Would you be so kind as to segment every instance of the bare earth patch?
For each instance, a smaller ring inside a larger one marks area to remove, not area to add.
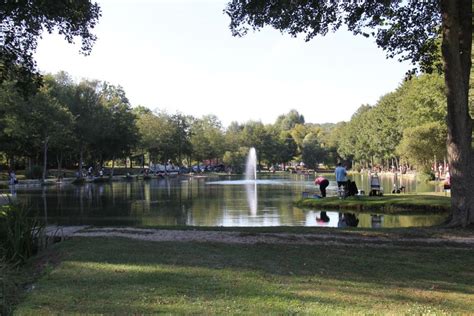
[[[108,227],[69,226],[61,227],[53,226],[55,227],[48,227],[47,235],[64,238],[77,237],[120,237],[148,241],[171,242],[203,242],[245,244],[267,243],[272,244],[301,244],[305,245],[318,244],[345,244],[353,246],[368,247],[388,247],[409,245],[413,245],[429,247],[440,246],[462,248],[472,248],[474,244],[474,236],[445,236],[439,237],[411,238],[387,235],[381,236],[345,235],[336,233],[332,234],[320,234],[316,233],[304,234],[280,233],[257,233],[222,231],[177,230],[144,229],[140,228]]]

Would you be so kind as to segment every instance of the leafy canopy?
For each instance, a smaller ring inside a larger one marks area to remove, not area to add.
[[[439,41],[441,18],[438,1],[398,0],[348,1],[292,0],[288,1],[244,0],[231,0],[225,10],[231,19],[230,28],[234,36],[244,36],[250,29],[257,30],[267,25],[296,37],[299,34],[304,34],[307,42],[317,35],[325,35],[330,31],[336,31],[344,24],[356,35],[370,36],[374,37],[378,46],[386,50],[388,57],[399,56],[400,61],[411,61],[414,65],[419,64],[422,71],[431,72],[435,69],[440,71],[442,67],[439,48]]]
[[[55,30],[70,43],[74,43],[75,37],[81,37],[81,53],[88,55],[97,37],[91,33],[101,15],[100,8],[97,4],[87,0],[62,1],[52,0],[15,0],[13,1],[2,1],[0,8],[0,19],[3,42],[0,48],[0,83],[9,80],[14,80],[19,88],[25,93],[35,91],[41,81],[41,77],[37,71],[33,55],[37,47],[37,42],[44,31],[51,33]]]

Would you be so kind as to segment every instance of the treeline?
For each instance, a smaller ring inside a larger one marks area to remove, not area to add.
[[[122,88],[95,80],[86,80],[76,83],[65,73],[60,73],[55,76],[47,75],[43,77],[43,85],[35,95],[26,98],[14,88],[14,83],[3,83],[0,92],[0,149],[11,169],[23,165],[31,177],[39,177],[35,166],[42,165],[41,176],[45,179],[48,166],[54,166],[60,169],[64,166],[81,168],[85,164],[99,163],[124,157],[130,154],[140,139],[135,116]]]
[[[337,152],[343,158],[352,160],[359,166],[364,167],[378,165],[387,167],[392,164],[396,166],[409,164],[424,172],[429,172],[435,160],[443,161],[446,156],[447,127],[446,122],[446,101],[444,80],[442,76],[433,74],[425,74],[402,83],[398,89],[381,97],[375,106],[363,105],[354,113],[350,121],[346,123],[339,123],[332,133],[332,145],[338,148]]]
[[[434,158],[442,159],[445,155],[446,127],[445,120],[446,112],[443,79],[436,75],[424,75],[403,83],[397,90],[382,97],[374,106],[362,105],[349,121],[336,124],[313,124],[305,122],[304,116],[294,110],[282,115],[272,124],[264,124],[258,121],[233,122],[226,129],[215,115],[209,115],[199,118],[179,113],[172,114],[162,111],[152,111],[142,106],[132,107],[122,87],[95,80],[86,80],[76,83],[65,72],[54,75],[45,75],[42,87],[34,97],[25,98],[15,90],[13,83],[3,83],[0,92],[0,150],[3,154],[5,163],[11,168],[22,166],[31,171],[35,166],[42,165],[41,176],[46,177],[48,168],[77,168],[81,170],[84,165],[103,166],[107,164],[113,167],[117,160],[127,160],[140,164],[172,162],[177,165],[191,165],[203,163],[224,164],[237,172],[241,171],[250,146],[256,148],[260,166],[286,165],[291,162],[303,162],[309,168],[315,168],[320,164],[332,165],[339,160],[354,162],[360,166],[367,166],[409,163],[423,169],[428,169]]]

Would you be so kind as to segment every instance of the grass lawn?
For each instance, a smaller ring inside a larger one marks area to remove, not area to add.
[[[360,196],[356,196],[340,199],[337,197],[328,197],[320,199],[315,198],[303,199],[297,202],[298,207],[313,208],[320,208],[320,207],[336,209],[349,209],[360,212],[369,211],[377,211],[378,213],[393,214],[424,214],[446,212],[450,212],[451,198],[447,196],[428,194],[419,195],[415,194],[391,194],[380,197]]]
[[[48,250],[50,258],[59,258],[59,265],[51,266],[36,283],[16,310],[15,314],[62,314],[66,313],[129,314],[169,313],[174,314],[292,314],[296,313],[316,315],[342,314],[474,314],[474,252],[471,246],[457,247],[426,243],[401,245],[388,243],[382,246],[329,243],[312,245],[290,244],[239,244],[180,242],[149,242],[119,238],[75,238],[55,245]]]

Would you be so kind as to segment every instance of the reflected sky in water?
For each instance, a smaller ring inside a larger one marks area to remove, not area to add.
[[[137,180],[99,184],[90,183],[80,186],[69,184],[45,187],[17,187],[15,193],[19,201],[27,202],[49,224],[77,225],[128,226],[178,225],[187,226],[316,226],[339,227],[344,214],[326,210],[301,210],[292,204],[301,197],[303,192],[320,193],[313,183],[314,177],[301,175],[285,174],[260,176],[257,182],[243,181],[239,178],[229,176],[215,177],[181,177],[166,179]],[[369,214],[357,215],[358,227],[393,227],[426,226],[438,224],[444,220],[444,216],[390,216],[376,217]],[[407,192],[414,191],[422,192],[435,191],[438,187],[406,178],[401,184],[407,188]],[[353,178],[360,189],[367,190],[368,180],[359,175]],[[336,183],[331,176],[327,196],[335,195]],[[388,187],[394,185],[388,177],[381,177],[382,185]]]

